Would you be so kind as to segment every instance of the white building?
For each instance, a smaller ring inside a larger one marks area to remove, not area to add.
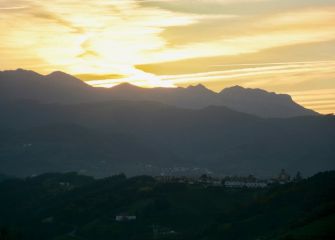
[[[119,215],[115,217],[115,220],[120,222],[125,221],[132,221],[136,220],[136,216],[132,215]]]
[[[245,188],[243,187],[250,188],[264,188],[268,185],[267,184],[266,182],[255,182],[237,181],[226,181],[224,184],[225,187],[232,188]]]

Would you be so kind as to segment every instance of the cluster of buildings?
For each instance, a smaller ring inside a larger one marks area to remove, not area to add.
[[[259,179],[251,175],[244,177],[233,176],[233,177],[229,176],[225,177],[214,177],[205,174],[199,177],[173,176],[157,176],[156,179],[158,182],[167,183],[181,183],[194,185],[192,184],[198,184],[206,186],[218,186],[230,188],[264,188],[272,184],[283,184],[288,183],[292,181],[297,181],[301,180],[301,176],[299,172],[297,173],[296,177],[292,178],[283,168],[277,177],[276,176],[270,179]]]
[[[264,188],[268,186],[268,183],[264,180],[262,180],[250,181],[246,179],[247,180],[237,180],[233,179],[231,180],[225,181],[223,185],[228,188]]]
[[[154,178],[159,182],[166,183],[181,183],[193,185],[194,184],[199,184],[217,186],[222,186],[222,179],[209,176],[205,174],[199,177],[191,176],[158,176]]]
[[[283,168],[280,173],[276,176],[272,178],[268,179],[259,179],[251,175],[245,177],[237,176],[228,176],[220,178],[204,174],[199,177],[179,176],[158,176],[154,178],[159,182],[164,183],[178,183],[194,185],[201,185],[206,187],[211,186],[231,188],[264,188],[272,184],[283,184],[295,181],[300,181],[302,178],[299,171],[293,179]],[[169,240],[172,237],[176,239],[179,237],[178,233],[173,230],[153,225],[153,231],[154,239],[165,239],[167,236]],[[115,221],[120,222],[127,222],[134,221],[138,218],[134,215],[124,214],[119,215],[115,216]]]
[[[115,220],[119,222],[133,221],[136,220],[136,216],[134,215],[120,214],[122,215],[119,215],[115,216]]]

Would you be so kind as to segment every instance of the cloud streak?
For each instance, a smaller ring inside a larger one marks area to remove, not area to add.
[[[260,88],[285,93],[292,95],[294,100],[306,107],[314,109],[323,113],[329,113],[334,112],[335,100],[335,89],[317,89],[316,85],[311,85],[312,89],[307,89],[303,91],[288,91],[288,89],[300,89],[309,85],[317,77],[322,76],[322,81],[331,85],[335,76],[335,61],[307,61],[305,62],[279,62],[269,63],[247,64],[219,65],[223,68],[233,66],[242,68],[188,74],[168,75],[164,75],[158,76],[160,80],[166,86],[186,86],[190,84],[194,84],[201,83],[209,86],[212,90],[219,91],[223,88],[238,84],[245,87]],[[96,87],[106,86],[111,87],[130,79],[124,79],[110,79],[95,81],[89,81],[88,83]],[[141,86],[147,84],[147,81],[133,79],[132,83]]]
[[[328,0],[284,0],[280,1],[268,0],[139,0],[89,0],[84,2],[77,0],[54,0],[50,1],[34,0],[0,0],[0,27],[5,34],[0,35],[0,65],[2,69],[21,67],[45,73],[55,70],[59,70],[82,76],[92,84],[107,87],[126,81],[142,86],[161,86],[168,87],[201,82],[216,90],[228,85],[240,84],[251,87],[262,87],[269,90],[285,92],[301,90],[307,91],[314,89],[335,88],[334,76],[335,47],[330,44],[335,40],[335,4]],[[193,62],[198,59],[201,64],[184,66],[181,61]],[[151,65],[160,71],[151,71],[150,67],[137,67]],[[216,58],[226,58],[221,64]],[[164,75],[158,72],[166,69]],[[171,72],[167,66],[173,66]]]
[[[29,8],[26,6],[13,6],[11,7],[0,7],[0,11],[3,11],[10,10],[8,11],[12,10],[16,10],[25,9]]]

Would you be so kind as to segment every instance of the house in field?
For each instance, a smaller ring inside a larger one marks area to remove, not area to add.
[[[122,215],[117,215],[115,218],[116,221],[121,222],[132,221],[136,220],[136,216],[135,215],[131,215],[121,214]]]

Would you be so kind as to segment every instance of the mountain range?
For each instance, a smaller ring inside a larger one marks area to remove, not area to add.
[[[63,103],[63,104],[96,102],[117,100],[136,101],[152,101],[183,108],[195,109],[199,109],[210,106],[224,106],[236,111],[251,114],[262,117],[275,117],[284,118],[300,116],[310,116],[319,114],[295,103],[289,95],[272,93],[259,89],[248,89],[238,86],[227,88],[218,93],[212,91],[200,84],[195,86],[190,86],[186,88],[142,88],[126,83],[121,84],[109,89],[92,87],[77,78],[62,72],[54,72],[48,75],[42,75],[32,71],[20,69],[13,71],[6,71],[0,72],[0,101],[34,100],[44,103]]]

